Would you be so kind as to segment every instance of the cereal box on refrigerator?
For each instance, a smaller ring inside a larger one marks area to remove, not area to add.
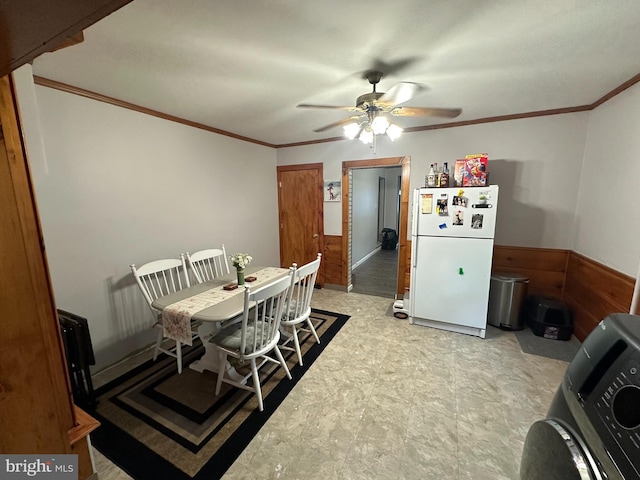
[[[465,164],[462,186],[488,186],[488,154],[483,153],[481,154],[473,154],[465,156]]]

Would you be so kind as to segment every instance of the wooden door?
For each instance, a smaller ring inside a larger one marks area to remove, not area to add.
[[[289,267],[294,262],[299,265],[303,265],[315,259],[318,253],[324,253],[323,210],[323,171],[321,163],[303,165],[283,166],[277,168],[280,235],[280,263],[282,267]],[[322,261],[316,282],[320,286],[324,286],[324,263]]]

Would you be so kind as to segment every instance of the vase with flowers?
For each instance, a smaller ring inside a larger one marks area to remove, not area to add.
[[[247,265],[249,265],[252,260],[251,256],[245,253],[237,253],[229,257],[233,264],[236,269],[237,275],[237,281],[238,285],[244,285],[244,270]]]

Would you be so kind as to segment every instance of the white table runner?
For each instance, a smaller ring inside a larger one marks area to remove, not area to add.
[[[224,290],[222,285],[179,301],[166,307],[162,310],[163,332],[164,337],[173,339],[187,345],[192,345],[191,322],[192,316],[198,312],[215,305],[236,295],[243,294],[245,290],[244,286],[240,286],[236,289],[232,290]],[[257,277],[256,289],[263,286],[266,282],[283,274],[284,268],[268,267],[250,274]],[[245,284],[253,287],[254,282]]]

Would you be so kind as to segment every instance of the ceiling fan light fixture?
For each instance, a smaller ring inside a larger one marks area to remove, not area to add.
[[[358,123],[354,122],[348,124],[343,127],[344,133],[347,138],[351,140],[357,137],[360,132],[361,128],[361,127]]]
[[[453,118],[461,114],[461,108],[444,108],[412,107],[400,106],[411,99],[418,93],[426,89],[423,85],[411,82],[398,82],[385,92],[377,92],[376,86],[383,77],[383,71],[377,69],[364,72],[363,76],[372,86],[372,91],[356,97],[355,106],[346,106],[299,104],[298,107],[340,110],[352,112],[352,116],[333,122],[313,131],[322,132],[339,126],[343,126],[344,136],[351,140],[357,138],[363,143],[371,145],[375,152],[377,136],[386,134],[393,141],[399,138],[403,132],[403,128],[390,122],[389,117],[416,117],[423,116]]]
[[[373,132],[373,134],[378,135],[384,134],[387,130],[390,124],[388,120],[385,116],[377,115],[373,120],[371,124],[371,128]]]
[[[373,133],[370,128],[370,127],[367,126],[361,133],[359,137],[359,140],[364,144],[369,144],[373,142],[373,137],[374,137]]]
[[[390,124],[386,131],[386,133],[391,140],[394,141],[402,135],[403,129],[397,125],[393,124]]]

